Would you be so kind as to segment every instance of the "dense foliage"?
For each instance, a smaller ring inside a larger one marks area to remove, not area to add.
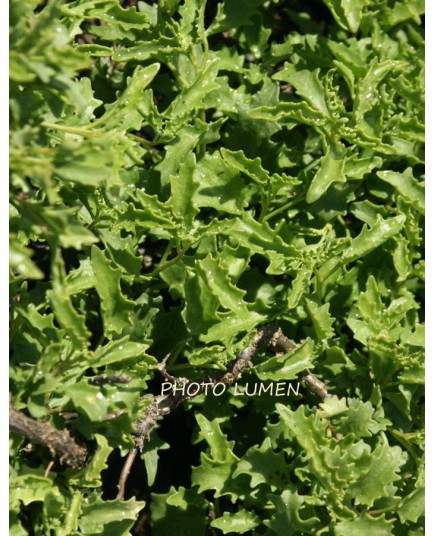
[[[10,387],[15,407],[34,418],[68,430],[90,450],[86,466],[72,469],[58,462],[47,472],[51,452],[15,433],[11,435],[11,535],[110,535],[145,534],[198,536],[208,534],[379,536],[423,534],[424,480],[423,350],[424,74],[423,0],[207,0],[162,0],[158,2],[105,0],[11,0],[10,74],[11,78],[10,196],[11,332]],[[321,401],[301,386],[299,396],[237,396],[232,386],[221,396],[201,395],[158,423],[131,473],[125,502],[115,498],[122,458],[133,446],[134,423],[161,388],[157,365],[172,350],[166,369],[172,375],[200,379],[213,370],[222,370],[252,339],[258,326],[275,321],[298,346],[286,356],[272,356],[263,350],[239,383],[293,381],[307,367],[326,383],[334,397]],[[98,374],[128,374],[131,382],[92,384],[88,380]]]

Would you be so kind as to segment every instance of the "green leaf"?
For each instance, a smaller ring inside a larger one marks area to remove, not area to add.
[[[149,366],[157,365],[156,359],[146,354],[149,345],[131,341],[128,340],[128,336],[122,338],[108,343],[103,346],[98,347],[89,358],[89,363],[99,367],[110,365],[132,359],[145,363]]]
[[[207,60],[204,67],[191,85],[180,92],[167,109],[164,114],[174,119],[190,114],[193,110],[197,110],[206,107],[203,101],[207,94],[214,90],[219,88],[218,84],[214,81],[218,70],[218,63],[217,58]]]
[[[260,524],[260,520],[257,515],[244,509],[243,509],[233,514],[226,512],[224,512],[222,516],[214,520],[210,524],[211,527],[219,529],[225,534],[232,533],[243,534],[250,530],[252,530]]]
[[[370,516],[366,514],[362,514],[359,518],[351,521],[346,521],[338,523],[335,528],[335,532],[337,536],[364,536],[367,534],[374,536],[392,536],[393,533],[392,528],[392,521],[387,521],[384,515],[376,517]]]
[[[181,487],[177,490],[172,486],[168,493],[162,494],[153,493],[151,497],[151,511],[152,533],[158,536],[168,536],[173,533],[174,526],[176,526],[176,533],[182,536],[201,536],[205,533],[207,522],[206,517],[207,501],[193,489],[187,489]]]
[[[155,166],[155,169],[161,173],[160,177],[162,186],[169,184],[171,176],[176,176],[182,163],[197,145],[202,137],[208,129],[208,124],[196,121],[194,125],[181,123],[175,137],[165,147],[165,155],[163,160]]]
[[[412,492],[404,497],[397,510],[397,513],[402,523],[409,521],[415,523],[424,515],[425,511],[425,489],[422,485],[422,487],[418,487]]]
[[[128,81],[126,88],[122,95],[118,97],[114,103],[106,107],[106,112],[93,123],[93,128],[100,127],[111,131],[116,130],[122,131],[133,130],[140,130],[143,122],[147,119],[146,113],[156,112],[151,105],[147,103],[144,91],[146,87],[150,84],[157,74],[160,68],[160,63],[155,63],[145,67],[138,66],[135,70],[132,76]]]
[[[65,331],[69,337],[75,349],[82,349],[88,346],[89,343],[90,333],[86,327],[84,315],[78,313],[74,307],[69,295],[64,292],[64,285],[65,277],[63,260],[60,258],[58,249],[56,251],[52,266],[53,280],[53,288],[46,293],[50,300],[56,320]]]
[[[245,0],[241,0],[235,4],[227,0],[218,5],[217,13],[214,20],[210,26],[206,31],[207,35],[211,35],[242,26],[250,23],[250,19],[260,4],[260,0],[255,0],[251,1]]]
[[[371,251],[377,248],[393,236],[395,236],[402,228],[406,219],[405,215],[402,214],[385,220],[378,214],[375,224],[369,230],[365,225],[360,234],[353,240],[351,245],[343,253],[342,258],[345,263],[353,261],[365,255]]]
[[[306,304],[308,312],[311,317],[316,337],[318,341],[322,341],[331,337],[334,335],[334,331],[332,327],[334,321],[333,317],[329,314],[330,305],[326,304],[319,306],[315,301],[310,299],[306,299]]]
[[[240,315],[244,315],[248,314],[246,303],[243,300],[245,292],[232,284],[228,276],[224,271],[220,263],[209,254],[204,259],[197,261],[197,272],[202,278],[208,287],[210,292],[219,300],[222,307]]]
[[[196,158],[192,152],[181,165],[178,176],[170,176],[171,192],[171,197],[170,199],[175,215],[180,217],[187,229],[191,228],[195,217],[199,211],[193,202],[194,196],[199,186],[199,182],[194,180],[194,170],[196,166]]]
[[[277,536],[294,535],[301,533],[310,533],[318,527],[319,519],[313,516],[313,508],[306,506],[305,498],[292,489],[284,489],[281,495],[268,495],[275,508],[275,511],[270,520],[267,520],[263,523],[270,528]],[[301,517],[301,513],[312,516],[313,517]],[[292,488],[291,484],[289,487]]]
[[[399,173],[391,171],[378,172],[377,174],[381,179],[390,184],[409,202],[423,215],[425,212],[425,201],[423,185],[414,179],[413,173],[411,168],[407,168],[403,173]]]
[[[284,69],[273,77],[280,80],[284,80],[292,84],[296,89],[298,94],[304,98],[312,109],[316,110],[326,117],[330,115],[326,101],[324,88],[319,79],[319,68],[313,71],[307,70],[297,70],[295,66],[289,63],[285,63]]]
[[[281,273],[285,266],[294,258],[299,258],[299,253],[296,248],[285,243],[279,235],[273,231],[271,227],[266,223],[261,224],[255,221],[249,213],[245,212],[241,218],[229,221],[226,232],[235,243],[247,248],[252,252],[263,256],[270,261],[270,265],[266,271],[268,274]]]
[[[102,485],[101,472],[108,467],[107,460],[113,448],[109,446],[106,438],[99,434],[95,434],[95,439],[97,443],[97,449],[85,471],[84,478],[80,481],[80,485],[92,488],[98,487]]]
[[[323,1],[331,11],[337,23],[343,28],[353,33],[357,32],[362,19],[362,13],[364,5],[364,0],[323,0]]]
[[[215,490],[217,496],[228,494],[232,496],[235,496],[232,490],[228,487],[230,480],[238,459],[232,452],[234,442],[228,442],[226,437],[221,431],[217,420],[209,421],[202,415],[197,415],[196,419],[200,427],[200,433],[202,437],[208,444],[210,448],[210,457],[202,451],[200,457],[201,465],[192,468],[192,486],[199,485],[198,492],[201,493],[206,490]]]
[[[346,182],[346,178],[344,172],[346,160],[342,153],[343,153],[342,148],[332,143],[327,149],[326,155],[320,159],[320,167],[313,179],[306,194],[306,201],[310,204],[316,201],[327,191],[331,184],[338,182]]]
[[[185,307],[182,312],[183,319],[188,329],[195,335],[206,333],[209,327],[218,322],[217,310],[219,303],[217,298],[209,292],[209,288],[205,280],[197,274],[193,275],[188,274],[184,287],[185,293]]]
[[[369,65],[369,69],[364,78],[359,80],[359,85],[357,95],[354,104],[354,116],[357,123],[361,123],[365,115],[373,106],[376,101],[375,97],[378,95],[378,91],[377,87],[382,80],[396,64],[390,60],[379,62],[376,56]]]
[[[141,455],[143,460],[145,464],[147,477],[147,483],[149,487],[154,484],[157,473],[159,458],[158,452],[161,450],[166,450],[171,447],[169,444],[163,441],[153,432],[148,442],[145,442],[144,448]]]
[[[170,208],[158,200],[157,196],[151,196],[137,189],[134,193],[134,200],[135,204],[131,203],[122,206],[122,208],[117,208],[118,216],[114,224],[118,229],[123,228],[128,231],[133,231],[138,228],[153,229],[155,228],[172,230],[176,228]]]
[[[44,501],[48,493],[53,493],[57,496],[60,496],[60,489],[55,485],[51,479],[33,474],[25,474],[12,477],[10,481],[10,503],[21,501],[25,506],[36,501]]]
[[[260,158],[256,158],[253,160],[247,158],[242,151],[233,152],[223,148],[221,151],[222,156],[227,164],[240,172],[245,174],[255,182],[261,185],[270,182],[270,177],[267,171],[262,167]]]
[[[254,488],[262,483],[267,485],[274,491],[286,483],[288,476],[288,468],[285,460],[285,456],[283,452],[275,453],[272,449],[271,440],[268,436],[260,447],[256,446],[250,448],[241,459],[236,468],[233,475],[234,478],[242,473],[251,476],[251,487]]]
[[[102,536],[129,536],[130,530],[134,523],[140,510],[144,507],[144,502],[137,501],[133,498],[126,501],[118,500],[104,500],[94,492],[82,503],[82,515],[79,521],[79,526],[81,533],[89,536],[98,534]]]
[[[11,237],[9,243],[9,260],[12,271],[19,273],[21,277],[33,279],[42,279],[44,276],[43,272],[32,262],[31,258],[33,254],[32,250],[21,244],[19,240],[14,237]]]
[[[385,441],[383,444],[379,444],[372,453],[369,468],[363,472],[356,482],[349,483],[348,493],[355,498],[355,504],[363,504],[368,506],[372,506],[375,500],[381,497],[385,497],[389,495],[390,484],[399,479],[398,473],[401,467],[405,462],[405,457],[400,447],[390,447]]]
[[[84,382],[79,382],[69,386],[65,390],[65,395],[70,397],[73,403],[77,409],[88,416],[91,421],[103,421],[107,416],[107,411],[109,402],[98,387],[90,385]]]
[[[305,342],[298,346],[286,355],[273,357],[260,364],[255,367],[255,372],[261,380],[271,380],[275,381],[284,380],[291,380],[297,378],[298,373],[313,366],[312,356],[313,350],[313,341],[308,338]]]
[[[354,434],[356,439],[373,436],[383,429],[384,431],[391,422],[384,418],[383,412],[379,411],[376,412],[370,401],[364,402],[358,399],[350,398],[348,400],[332,397],[325,400],[321,403],[321,410],[320,414],[333,421],[333,425],[344,435],[350,434]]]
[[[112,334],[120,334],[124,328],[128,327],[131,323],[131,319],[130,315],[136,303],[127,299],[123,296],[120,285],[121,275],[121,270],[112,268],[111,263],[100,249],[94,246],[91,251],[92,267],[95,275],[96,283],[95,287],[101,300],[101,312],[103,319],[105,333],[108,338],[112,338]]]
[[[202,415],[199,414],[195,416],[200,429],[200,434],[202,437],[209,445],[212,458],[217,461],[224,461],[228,458],[238,459],[234,456],[233,456],[231,451],[234,445],[234,442],[228,442],[227,438],[221,431],[217,420],[210,421]]]

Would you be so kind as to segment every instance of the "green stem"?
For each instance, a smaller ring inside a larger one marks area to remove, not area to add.
[[[170,266],[177,263],[184,255],[187,249],[181,249],[173,259],[167,260],[168,256],[172,250],[174,245],[174,241],[175,240],[171,239],[168,244],[164,253],[159,263],[149,276],[148,282],[155,278],[159,273]]]
[[[269,196],[264,194],[261,194],[261,211],[258,219],[259,223],[263,223],[265,221],[266,215],[268,211],[270,200]]]
[[[344,229],[345,235],[347,238],[351,238],[351,234],[349,229],[344,220],[342,216],[338,215],[340,216],[337,216],[337,220],[340,222]]]
[[[280,207],[271,212],[264,217],[262,221],[265,222],[282,212],[290,208],[295,205],[301,201],[301,197],[297,199],[293,199],[288,202]]]
[[[88,138],[94,137],[95,132],[92,132],[85,130],[85,127],[76,127],[43,121],[41,124],[43,127],[66,132]]]
[[[392,435],[410,454],[414,460],[417,465],[419,462],[419,457],[415,451],[412,446],[408,441],[405,434],[397,430],[393,429],[390,430],[390,431]]]
[[[369,511],[369,515],[378,515],[391,511],[396,511],[397,507],[397,505],[395,504],[384,508],[375,510]]]

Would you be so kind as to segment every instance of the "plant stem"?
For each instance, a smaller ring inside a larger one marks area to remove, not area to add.
[[[291,200],[280,207],[269,213],[263,218],[262,222],[265,222],[282,212],[290,208],[298,203],[303,199],[299,198],[296,198],[298,199],[291,199]]]
[[[46,128],[63,131],[68,133],[81,136],[85,138],[89,138],[94,137],[96,131],[89,131],[85,130],[85,127],[76,127],[43,121],[40,125]]]

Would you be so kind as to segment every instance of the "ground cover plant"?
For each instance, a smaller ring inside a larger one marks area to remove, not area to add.
[[[10,349],[10,535],[217,535],[221,534],[374,536],[423,535],[424,505],[424,188],[424,1],[364,0],[162,0],[158,2],[106,0],[10,0],[10,170]]]

